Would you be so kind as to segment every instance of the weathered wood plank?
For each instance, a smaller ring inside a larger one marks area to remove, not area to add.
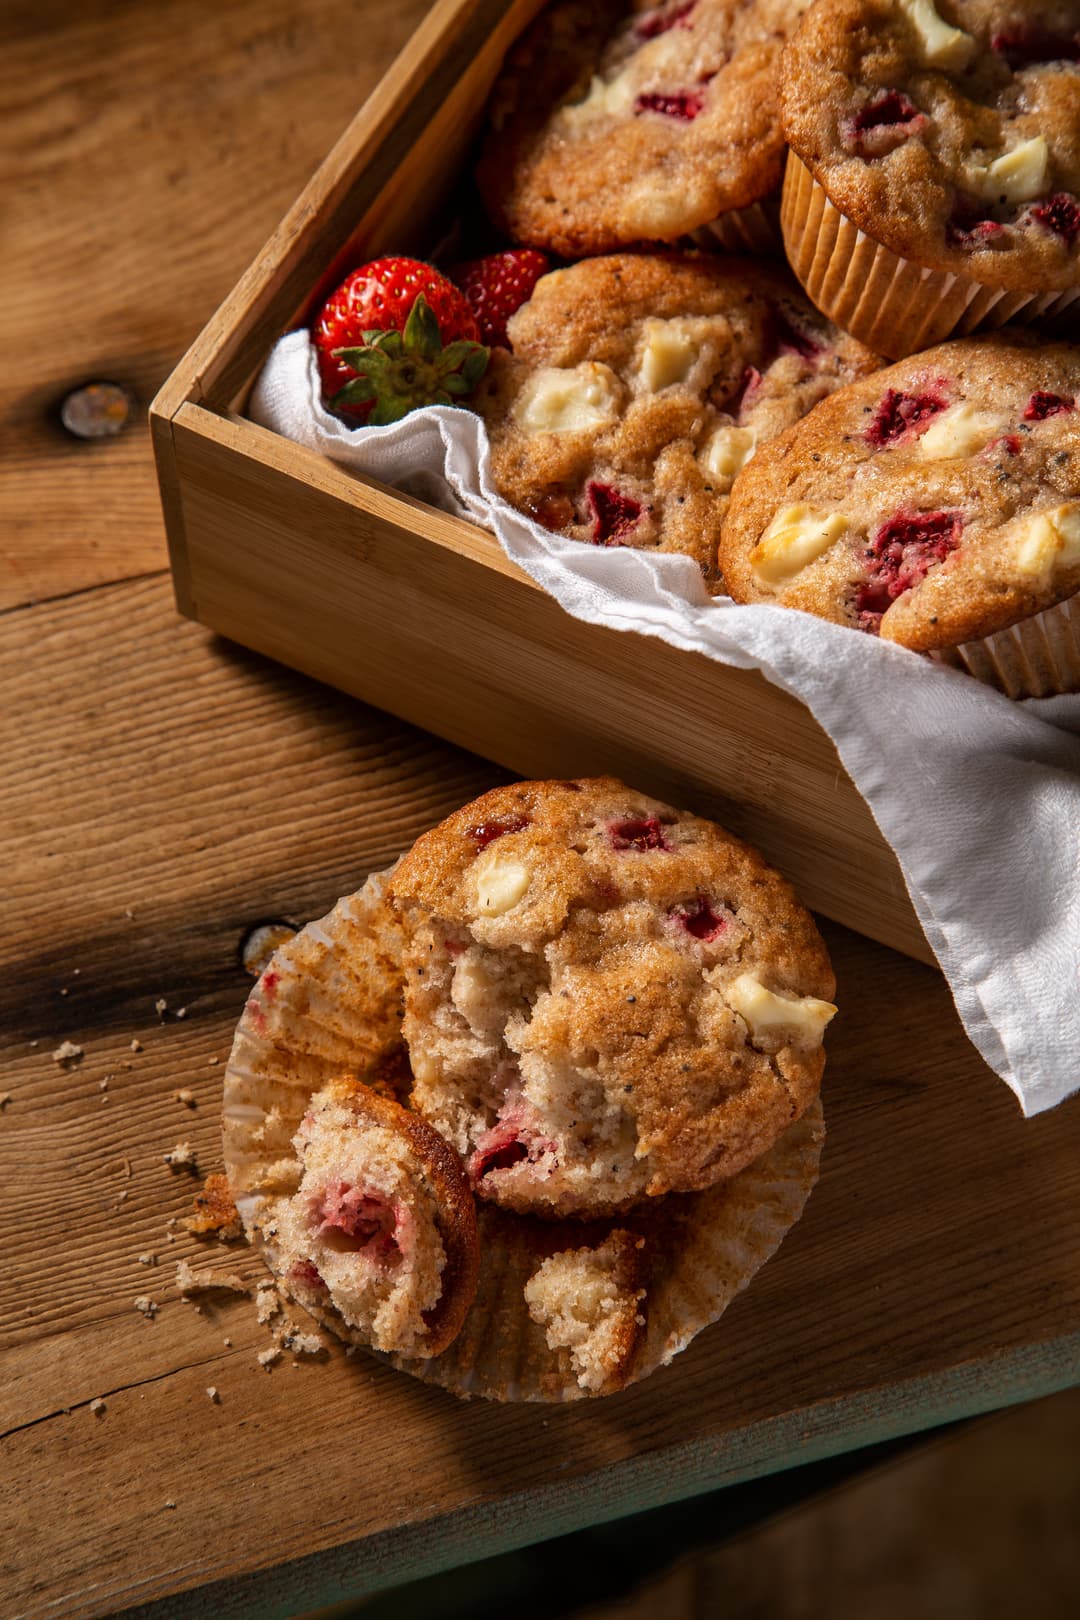
[[[4,128],[0,181],[4,196],[5,318],[0,328],[0,467],[6,486],[0,557],[0,608],[159,568],[164,560],[159,503],[145,421],[148,402],[427,10],[427,0],[370,0],[346,7],[332,0],[243,0],[221,8],[185,0],[70,5],[46,1],[5,7],[0,26]],[[133,392],[141,408],[137,423],[116,439],[80,444],[58,427],[54,408],[69,389],[99,378],[120,382]]]
[[[0,1118],[4,1232],[0,1238],[0,1385],[5,1391],[4,1605],[14,1613],[97,1615],[176,1592],[173,1614],[273,1614],[804,1458],[1062,1386],[1080,1375],[1080,1108],[1074,1103],[1028,1123],[967,1043],[937,973],[830,926],[840,988],[825,1092],[830,1131],[822,1183],[784,1249],[721,1323],[667,1370],[621,1398],[552,1412],[458,1403],[358,1356],[262,1370],[255,1351],[268,1342],[248,1301],[220,1296],[199,1316],[170,1284],[175,1258],[197,1252],[186,1234],[167,1244],[166,1219],[185,1208],[192,1186],[160,1156],[190,1138],[205,1169],[216,1165],[219,1063],[248,984],[236,948],[252,921],[316,915],[445,811],[497,779],[493,768],[176,620],[164,579],[106,588],[10,616],[0,663],[8,770],[0,784],[0,820],[10,831],[5,933],[0,946],[6,1108]],[[48,1054],[64,1036],[85,1048],[81,1064],[67,1073]],[[196,1596],[193,1589],[243,1574],[257,1583]],[[140,1292],[162,1302],[152,1323],[132,1308]],[[178,1087],[195,1092],[194,1110],[175,1101]]]

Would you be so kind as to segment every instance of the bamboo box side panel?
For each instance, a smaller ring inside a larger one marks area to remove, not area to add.
[[[755,844],[788,875],[811,907],[911,955],[932,961],[893,854],[841,766],[833,744],[803,706],[755,672],[733,669],[650,638],[575,621],[505,558],[494,539],[472,525],[366,481],[243,420],[225,420],[189,405],[173,423],[194,616],[214,630],[528,776],[616,773],[671,800],[700,808]]]

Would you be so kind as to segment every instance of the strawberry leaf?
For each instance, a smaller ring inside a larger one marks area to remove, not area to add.
[[[461,374],[467,384],[469,392],[476,387],[486,372],[490,356],[490,350],[482,345],[473,345],[461,368]]]
[[[365,380],[370,383],[376,396],[395,394],[400,391],[397,369],[401,363],[383,355],[376,349],[366,351],[366,356],[359,368]]]
[[[468,340],[457,340],[445,349],[441,358],[440,370],[460,373],[466,381],[467,386],[465,391],[469,391],[476,386],[484,374],[488,363],[490,351],[484,346]]]
[[[362,368],[372,353],[376,352],[371,345],[359,346],[332,350],[333,357],[358,370]]]
[[[441,362],[448,370],[459,371],[471,353],[481,346],[469,340],[459,339],[447,346],[442,353]]]
[[[328,402],[332,409],[341,405],[365,403],[369,402],[376,397],[376,389],[367,376],[359,376],[345,384]]]
[[[418,293],[405,325],[403,333],[404,349],[417,357],[428,360],[435,360],[442,351],[441,333],[437,319],[422,292]]]
[[[378,397],[368,420],[370,425],[388,425],[402,419],[406,415],[415,407],[416,402],[406,397],[392,394]]]
[[[373,341],[362,346],[341,348],[332,351],[334,357],[343,361],[357,370],[366,368],[373,355],[381,355],[393,358],[400,357],[403,351],[402,335],[394,329],[365,334],[371,336]]]

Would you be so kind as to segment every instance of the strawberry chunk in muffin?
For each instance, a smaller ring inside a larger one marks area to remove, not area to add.
[[[722,565],[736,600],[778,602],[880,635],[919,651],[940,651],[995,634],[1068,600],[1080,587],[1080,412],[1080,348],[1042,343],[1018,333],[941,345],[838,391],[785,434],[762,448],[736,484],[721,545]]]
[[[274,1265],[297,1300],[341,1330],[376,1349],[420,1357],[438,1355],[456,1336],[475,1292],[478,1263],[475,1211],[459,1159],[435,1131],[400,1105],[347,1077],[332,1082],[312,1097],[293,1142],[303,1171],[294,1195],[279,1200],[265,1231]]]
[[[776,105],[779,50],[809,0],[697,0],[655,5],[646,0],[555,0],[512,49],[492,97],[477,181],[494,220],[511,239],[570,258],[613,251],[641,242],[672,242],[757,208],[780,184],[783,152]]]
[[[715,588],[715,547],[734,476],[760,443],[780,431],[836,387],[875,367],[876,357],[820,318],[783,272],[733,259],[675,254],[618,256],[584,261],[543,277],[507,326],[514,353],[498,350],[474,402],[487,424],[491,446],[490,476],[498,494],[551,530],[594,545],[684,553],[694,558]]]

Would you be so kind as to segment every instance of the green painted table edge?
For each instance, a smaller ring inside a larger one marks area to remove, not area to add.
[[[418,1522],[262,1570],[218,1581],[116,1613],[125,1620],[278,1620],[341,1603],[586,1527],[823,1459],[1034,1400],[1080,1384],[1080,1337],[1079,1333],[912,1379],[888,1389],[830,1400],[770,1419],[749,1429],[648,1453],[595,1472],[495,1501],[481,1501],[445,1518]]]

